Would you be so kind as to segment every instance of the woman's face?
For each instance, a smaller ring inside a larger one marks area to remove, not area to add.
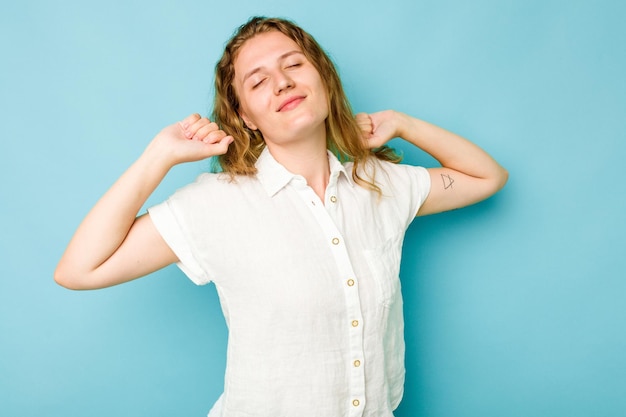
[[[328,115],[328,106],[326,89],[317,70],[308,60],[298,45],[290,38],[278,31],[273,31],[257,35],[245,42],[238,52],[234,65],[235,72],[234,87],[240,102],[239,112],[247,126],[251,129],[261,131],[268,146],[275,144],[282,145],[316,136],[325,141],[325,121]]]

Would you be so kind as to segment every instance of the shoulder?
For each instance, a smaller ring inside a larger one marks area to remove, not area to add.
[[[224,173],[202,173],[192,182],[184,186],[176,192],[185,191],[208,191],[216,189],[216,188],[224,191],[229,190],[235,191],[242,188],[253,186],[258,182],[255,176],[234,176]]]
[[[365,184],[354,185],[352,189],[356,195],[368,202],[367,210],[373,211],[381,223],[388,223],[406,229],[427,197],[430,191],[430,176],[427,170],[423,167],[404,164],[398,164],[371,158],[365,163],[357,164],[356,169],[352,163],[345,164],[346,170],[351,175],[356,174],[364,180],[376,184],[379,192],[370,188]]]
[[[423,167],[399,163],[393,163],[388,161],[384,161],[377,158],[371,157],[356,167],[356,174],[360,177],[373,182],[382,190],[384,195],[388,191],[402,191],[407,189],[407,186],[410,190],[421,189],[428,190],[430,187],[430,176],[427,169]],[[346,171],[350,176],[354,174],[355,167],[353,162],[343,163]]]
[[[201,206],[205,204],[217,205],[235,201],[239,198],[245,198],[246,195],[254,194],[254,190],[261,188],[259,182],[255,176],[233,176],[223,173],[202,173],[194,181],[176,190],[167,200],[169,204],[175,204],[187,206]]]
[[[229,223],[227,219],[239,218],[243,215],[249,214],[258,206],[264,195],[264,190],[256,178],[244,176],[231,178],[228,174],[200,174],[195,181],[177,190],[164,201],[148,210],[156,216],[165,211],[169,220],[174,221],[189,231],[197,228],[205,230],[215,226],[215,222]]]

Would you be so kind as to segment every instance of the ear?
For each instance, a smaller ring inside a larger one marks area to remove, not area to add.
[[[240,116],[243,120],[246,126],[247,127],[252,130],[255,130],[259,129],[257,127],[247,115],[242,111],[240,111],[239,114]]]

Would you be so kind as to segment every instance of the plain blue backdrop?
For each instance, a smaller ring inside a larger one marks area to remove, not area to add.
[[[213,286],[195,287],[175,266],[123,286],[92,292],[71,292],[53,284],[52,271],[80,219],[161,128],[193,112],[210,112],[213,67],[230,33],[254,13],[290,17],[314,35],[336,61],[355,112],[395,108],[467,136],[494,155],[510,172],[510,182],[499,195],[474,207],[415,220],[406,237],[402,270],[406,320],[407,366],[406,393],[397,417],[486,417],[623,416],[626,411],[626,288],[624,159],[626,155],[626,3],[619,1],[489,0],[285,1],[139,1],[125,0],[49,2],[41,0],[6,3],[0,15],[0,257],[0,415],[9,417],[70,416],[204,416],[222,389],[227,332]],[[208,167],[206,162],[175,168],[147,204],[157,203]],[[407,163],[433,166],[433,159],[395,139]]]

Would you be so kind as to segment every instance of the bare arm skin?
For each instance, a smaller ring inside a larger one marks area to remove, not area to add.
[[[489,155],[476,145],[458,135],[426,122],[398,112],[389,110],[371,114],[360,113],[355,117],[370,148],[380,147],[394,137],[400,137],[433,156],[443,166],[428,169],[431,177],[431,189],[429,195],[417,214],[419,216],[451,210],[473,204],[485,199],[494,194],[504,186],[508,178],[508,172]]]
[[[77,290],[102,288],[122,283],[146,275],[178,260],[157,231],[148,214],[136,218],[138,212],[151,194],[174,165],[203,159],[225,153],[232,139],[207,119],[194,114],[182,121],[164,128],[152,141],[144,152],[101,198],[86,216],[73,236],[54,273],[54,280],[64,287]]]

